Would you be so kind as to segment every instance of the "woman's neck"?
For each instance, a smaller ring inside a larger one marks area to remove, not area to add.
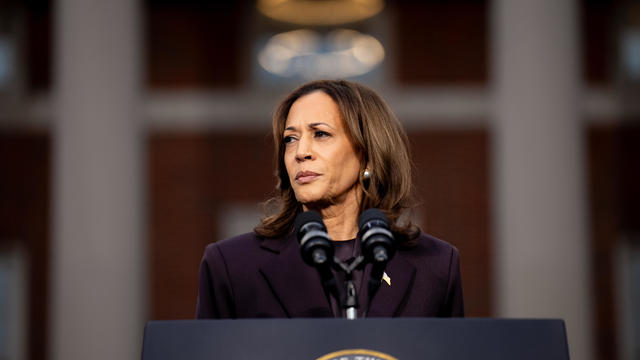
[[[359,210],[359,200],[356,192],[351,192],[344,201],[319,209],[315,209],[321,214],[329,236],[333,241],[339,241],[350,240],[356,238],[358,230],[357,221]],[[303,206],[304,210],[308,210],[307,206]]]
[[[338,241],[354,239],[357,235],[358,230],[357,225],[358,208],[352,209],[331,207],[322,210],[321,213],[329,236],[333,241]]]

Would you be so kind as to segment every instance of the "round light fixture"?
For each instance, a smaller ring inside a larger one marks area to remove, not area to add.
[[[301,77],[306,79],[351,77],[365,74],[371,71],[383,61],[385,54],[383,46],[375,37],[352,30],[338,29],[323,35],[311,30],[297,30],[278,34],[269,39],[258,55],[258,61],[261,67],[268,72],[281,77]]]

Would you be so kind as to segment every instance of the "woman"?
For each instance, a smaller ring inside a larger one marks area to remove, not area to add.
[[[211,244],[206,249],[201,263],[197,309],[197,318],[314,317],[343,317],[343,312],[334,296],[326,294],[316,270],[303,262],[293,227],[294,220],[301,211],[314,210],[321,214],[339,259],[348,263],[360,255],[357,220],[359,215],[368,208],[377,208],[387,214],[398,250],[386,267],[381,285],[368,310],[368,316],[409,316],[413,317],[463,316],[463,302],[457,249],[447,243],[420,232],[418,228],[402,216],[412,203],[411,166],[407,146],[407,136],[385,102],[371,89],[357,83],[342,81],[315,81],[303,85],[287,96],[273,115],[276,173],[278,177],[277,195],[267,203],[275,211],[263,219],[253,232]],[[360,304],[366,304],[366,287],[362,286],[370,273],[371,265],[354,273]]]

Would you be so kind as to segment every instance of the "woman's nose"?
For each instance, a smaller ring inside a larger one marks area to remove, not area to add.
[[[307,140],[303,137],[298,141],[298,145],[297,149],[296,158],[297,161],[302,162],[300,161],[310,160],[313,158],[312,151],[312,147],[311,142]]]

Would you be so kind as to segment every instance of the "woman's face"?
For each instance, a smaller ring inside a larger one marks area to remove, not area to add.
[[[285,148],[284,161],[291,185],[298,201],[307,207],[315,205],[322,206],[353,201],[357,203],[357,192],[359,185],[359,178],[360,160],[348,136],[341,118],[339,108],[329,95],[321,91],[315,91],[299,98],[292,104],[287,118],[283,135],[283,141]]]

